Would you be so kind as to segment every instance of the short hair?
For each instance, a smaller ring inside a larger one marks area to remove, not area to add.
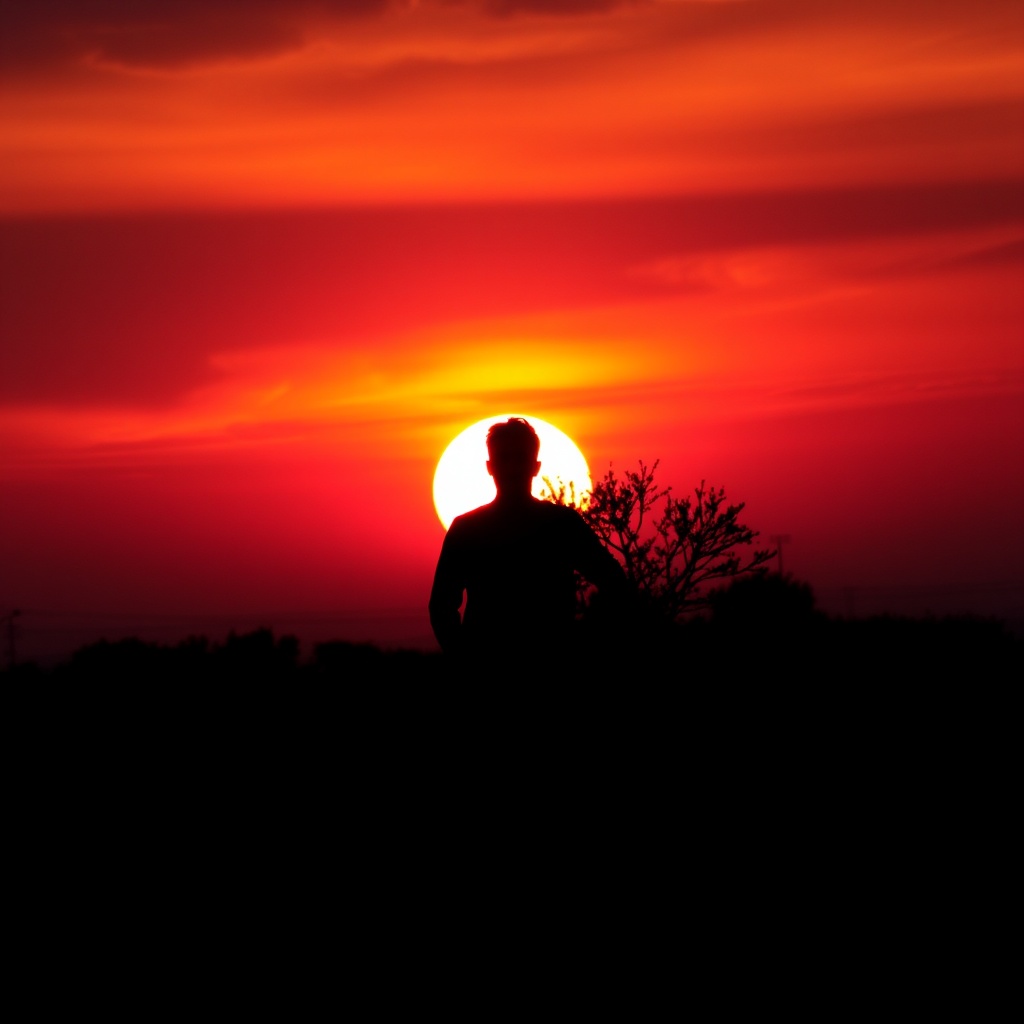
[[[517,460],[536,462],[539,454],[540,439],[532,425],[523,417],[510,417],[507,421],[494,423],[489,429],[486,440],[489,458],[499,460],[511,457]]]

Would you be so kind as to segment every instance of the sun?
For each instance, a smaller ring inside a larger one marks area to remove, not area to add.
[[[575,493],[577,503],[590,492],[592,484],[587,462],[576,444],[561,430],[548,422],[531,415],[512,412],[483,419],[466,428],[450,442],[437,464],[433,482],[433,498],[438,517],[446,530],[456,516],[491,501],[495,496],[495,485],[486,468],[486,434],[491,425],[520,415],[533,426],[540,439],[539,458],[542,468],[533,483],[532,493],[541,498],[549,489],[546,481],[550,481],[556,490],[562,485]]]

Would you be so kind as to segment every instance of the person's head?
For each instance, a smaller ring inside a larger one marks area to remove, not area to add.
[[[495,480],[499,492],[510,490],[524,490],[529,494],[532,480],[540,470],[539,454],[540,440],[532,425],[522,417],[515,417],[494,424],[489,428],[486,440],[488,453],[487,470]]]

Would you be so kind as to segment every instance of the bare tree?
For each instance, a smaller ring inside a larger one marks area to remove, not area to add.
[[[689,498],[675,498],[670,487],[660,487],[654,480],[659,461],[648,467],[641,460],[638,471],[628,471],[620,479],[610,466],[603,478],[595,483],[590,494],[578,499],[573,488],[544,478],[544,498],[575,507],[623,565],[636,590],[642,611],[655,622],[674,623],[708,604],[712,584],[749,574],[764,574],[776,550],[752,548],[759,534],[738,520],[746,504],[727,504],[724,488],[713,488],[702,481]],[[581,580],[580,602],[583,615],[592,596]]]

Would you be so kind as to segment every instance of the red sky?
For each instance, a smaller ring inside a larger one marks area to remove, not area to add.
[[[471,422],[512,408],[537,415],[572,435],[597,473],[661,459],[658,477],[683,495],[704,480],[723,488],[763,539],[785,534],[784,565],[836,613],[973,611],[1024,620],[1024,15],[1019,0],[662,0],[658,2],[226,2],[222,0],[40,0],[0,16],[0,615],[19,608],[18,652],[31,656],[119,632],[181,634],[265,625],[311,638],[430,643],[425,602],[443,530],[431,506],[432,472],[447,442]]]

